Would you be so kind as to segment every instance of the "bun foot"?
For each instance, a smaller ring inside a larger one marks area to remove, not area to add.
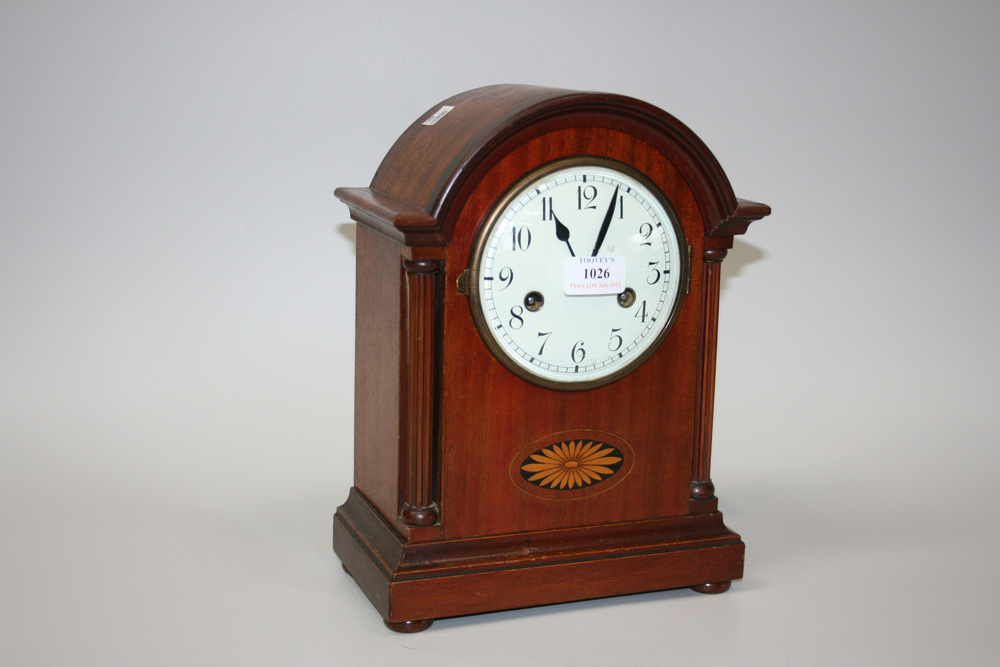
[[[414,633],[423,631],[429,628],[432,624],[434,620],[429,620],[410,621],[396,622],[392,622],[388,620],[383,620],[386,627],[395,632],[404,633]]]
[[[702,584],[690,587],[691,589],[697,592],[705,594],[715,594],[722,593],[730,589],[731,581],[724,581],[722,582],[718,582]]]

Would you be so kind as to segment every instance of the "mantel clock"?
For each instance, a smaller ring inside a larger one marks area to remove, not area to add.
[[[624,96],[502,84],[462,93],[432,108],[409,127],[387,153],[368,188],[340,188],[336,192],[357,224],[357,264],[354,488],[334,516],[334,551],[393,631],[422,631],[438,618],[679,587],[710,593],[725,591],[743,572],[744,543],[722,521],[709,472],[710,464],[721,260],[751,222],[771,213],[768,206],[736,198],[715,156],[684,124],[651,105]]]

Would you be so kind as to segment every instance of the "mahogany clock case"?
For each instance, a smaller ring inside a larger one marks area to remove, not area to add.
[[[574,600],[688,586],[718,593],[743,574],[744,544],[723,524],[710,474],[720,264],[736,235],[771,211],[766,205],[736,199],[722,169],[705,145],[681,122],[649,104],[617,95],[506,85],[473,90],[444,101],[419,118],[390,149],[368,188],[337,189],[358,224],[354,487],[334,517],[334,549],[391,629],[420,631],[436,618]],[[516,376],[494,357],[476,329],[462,282],[479,228],[513,185],[542,165],[583,156],[619,162],[642,174],[670,204],[690,248],[684,300],[669,335],[637,369],[609,384],[579,392],[544,388]],[[555,489],[531,484],[519,471],[536,456],[579,458],[587,453],[615,463],[611,471]]]

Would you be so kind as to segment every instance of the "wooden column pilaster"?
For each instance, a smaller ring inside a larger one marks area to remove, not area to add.
[[[406,315],[404,321],[404,360],[402,382],[404,399],[401,403],[404,440],[403,455],[407,462],[402,468],[405,477],[401,481],[402,502],[400,518],[407,525],[420,527],[434,525],[440,518],[435,496],[435,381],[437,322],[437,293],[441,268],[441,262],[430,260],[403,260]]]

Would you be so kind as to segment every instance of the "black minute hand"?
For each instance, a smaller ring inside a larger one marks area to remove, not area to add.
[[[611,220],[614,214],[618,197],[619,187],[617,185],[611,198],[611,202],[601,225],[597,239],[591,256],[595,258],[600,250],[609,228]]]
[[[611,195],[611,206],[608,207],[608,212],[604,214],[604,222],[601,223],[601,231],[597,232],[597,243],[594,244],[594,252],[589,256],[597,258],[597,254],[601,249],[601,244],[604,243],[604,237],[608,235],[608,229],[611,225],[611,219],[615,214],[615,206],[618,202],[618,187],[616,184],[614,194]]]

